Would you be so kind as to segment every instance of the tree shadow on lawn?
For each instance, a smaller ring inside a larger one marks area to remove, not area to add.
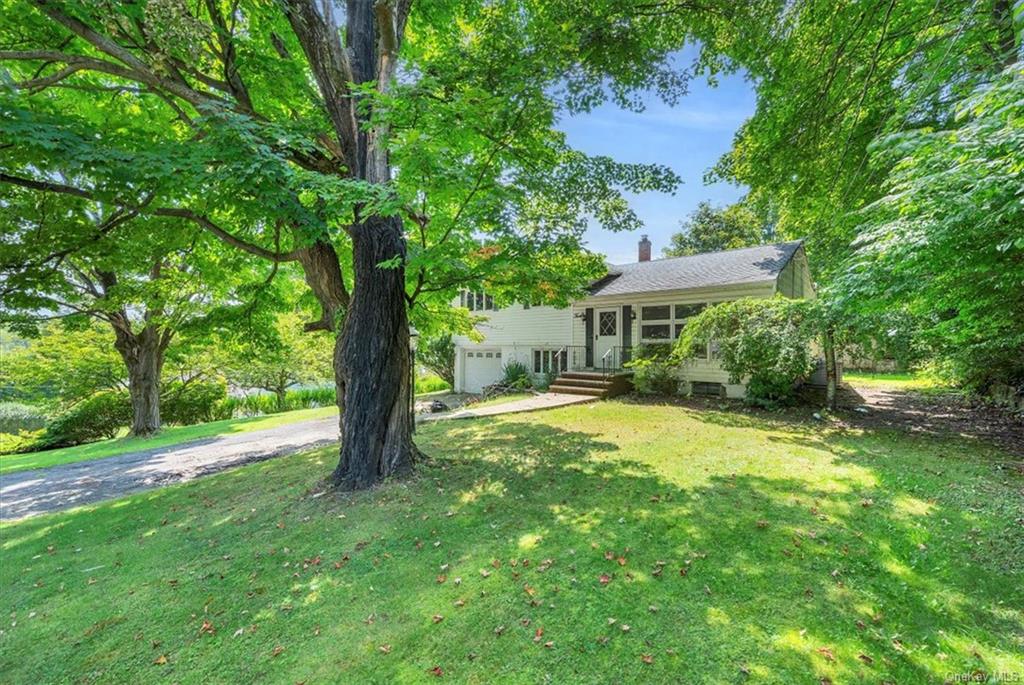
[[[30,633],[20,640],[50,638],[46,657],[22,648],[0,658],[2,671],[25,676],[34,659],[52,659],[69,679],[116,680],[154,674],[152,639],[170,656],[167,678],[262,681],[385,682],[426,680],[435,665],[456,682],[818,682],[940,682],[951,673],[1024,670],[1019,651],[1024,631],[1018,568],[1012,573],[977,549],[998,550],[1006,510],[962,507],[946,488],[950,476],[977,487],[995,488],[970,464],[950,457],[947,474],[908,479],[902,461],[884,458],[885,444],[821,439],[796,431],[772,438],[793,441],[806,463],[775,476],[769,468],[736,474],[697,462],[685,481],[601,436],[535,421],[504,420],[451,423],[421,431],[419,444],[432,458],[412,480],[357,494],[312,496],[307,484],[331,465],[333,451],[270,462],[68,515],[35,519],[11,527],[3,552],[25,565],[57,535],[56,545],[82,544],[80,530],[137,577],[105,580],[89,614],[50,610],[62,619],[58,633]],[[14,578],[3,572],[5,595],[16,582],[20,611],[63,601],[60,593],[30,590],[37,571]],[[204,635],[200,623],[208,618],[219,630]],[[232,629],[259,626],[233,639]],[[109,615],[119,620],[93,631]]]

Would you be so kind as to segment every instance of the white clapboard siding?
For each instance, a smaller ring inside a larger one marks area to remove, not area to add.
[[[456,345],[467,347],[492,347],[533,345],[550,346],[559,346],[571,344],[571,309],[546,306],[533,306],[525,309],[519,304],[514,304],[495,311],[473,312],[473,314],[485,316],[486,320],[477,324],[476,329],[485,339],[481,342],[477,343],[464,336],[455,336]]]

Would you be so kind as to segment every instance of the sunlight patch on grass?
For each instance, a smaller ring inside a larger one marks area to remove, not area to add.
[[[0,596],[10,615],[3,628],[0,669],[11,682],[424,682],[438,666],[448,682],[818,682],[941,682],[944,673],[1024,671],[1019,639],[1024,633],[1024,591],[1007,558],[1022,482],[1017,474],[992,467],[1007,457],[993,450],[884,431],[841,432],[771,414],[712,412],[612,401],[531,414],[423,426],[416,443],[428,456],[415,477],[360,493],[310,493],[334,465],[334,449],[298,454],[110,503],[0,526],[4,547]],[[216,632],[201,632],[206,619]]]

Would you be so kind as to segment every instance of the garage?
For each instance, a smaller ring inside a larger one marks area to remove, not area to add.
[[[480,393],[484,386],[492,384],[502,377],[502,355],[500,350],[496,349],[483,350],[466,350],[462,361],[463,375],[462,392]]]

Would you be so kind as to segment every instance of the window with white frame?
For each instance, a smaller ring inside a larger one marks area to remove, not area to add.
[[[465,290],[460,292],[460,306],[467,308],[470,311],[483,311],[487,310],[494,311],[498,309],[494,303],[493,297],[482,292],[477,292]]]
[[[706,307],[708,303],[691,303],[685,304],[644,305],[640,307],[640,338],[642,343],[653,344],[662,343],[667,344],[677,339],[681,334],[688,319],[699,313]],[[706,347],[697,351],[696,358],[708,359],[708,352]]]
[[[534,373],[541,373],[562,372],[567,370],[567,356],[564,351],[553,349],[533,349],[533,369]]]

